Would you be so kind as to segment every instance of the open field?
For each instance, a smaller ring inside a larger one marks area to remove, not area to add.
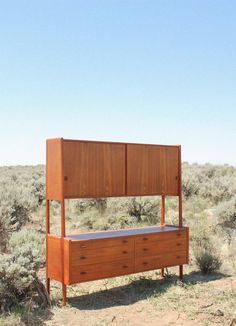
[[[236,325],[236,245],[235,232],[236,210],[235,200],[236,196],[236,168],[227,166],[191,165],[183,163],[184,223],[190,227],[190,264],[184,267],[184,282],[179,282],[176,268],[167,268],[164,280],[160,279],[159,270],[150,272],[68,286],[68,302],[65,307],[61,307],[61,290],[59,282],[52,282],[52,301],[50,307],[45,306],[37,291],[28,280],[35,277],[41,282],[45,283],[45,250],[44,246],[45,212],[44,194],[45,186],[44,166],[32,167],[10,167],[0,168],[0,218],[1,238],[0,273],[5,276],[0,279],[0,301],[2,313],[0,320],[0,325],[149,325]],[[111,229],[158,224],[160,219],[159,208],[159,197],[150,197],[146,198],[72,201],[66,205],[68,219],[67,232],[74,233],[88,230]],[[219,268],[207,274],[203,274],[195,258],[206,252],[220,261]],[[169,198],[166,204],[167,213],[166,222],[175,224],[177,220],[177,200]],[[52,233],[59,233],[59,205],[55,202],[52,208]],[[14,263],[14,274],[11,269],[6,269],[6,257],[11,257],[10,264]],[[30,258],[29,262],[18,259],[19,257]],[[33,247],[37,248],[35,252],[31,252]],[[26,281],[22,284],[24,277]]]

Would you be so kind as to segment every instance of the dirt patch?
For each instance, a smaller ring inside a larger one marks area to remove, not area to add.
[[[51,315],[49,319],[45,321],[44,325],[66,325],[70,326],[79,325],[97,326],[104,325],[159,325],[163,326],[172,325],[184,325],[188,326],[203,325],[230,325],[234,317],[235,306],[236,280],[231,277],[221,277],[220,275],[213,277],[202,276],[198,274],[186,276],[186,284],[180,284],[176,278],[170,278],[164,281],[147,279],[139,280],[132,280],[129,282],[123,278],[122,284],[116,284],[117,281],[113,281],[109,280],[105,283],[101,281],[86,283],[79,286],[74,286],[69,296],[68,304],[64,307],[54,307],[51,311]]]

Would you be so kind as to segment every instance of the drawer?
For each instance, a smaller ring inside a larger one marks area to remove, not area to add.
[[[81,266],[78,268],[72,268],[70,274],[70,284],[72,284],[78,282],[82,282],[112,277],[134,273],[134,259],[130,260],[130,259],[126,260],[116,261],[103,264],[100,263]]]
[[[188,263],[187,262],[187,258],[186,251],[182,251],[175,253],[171,253],[160,255],[144,257],[137,257],[135,261],[135,272],[140,272],[155,269],[180,265]]]
[[[159,255],[165,253],[177,252],[187,250],[187,242],[185,238],[180,238],[178,239],[168,239],[162,240],[158,239],[154,241],[149,241],[141,243],[137,243],[135,247],[135,255],[136,257],[140,257],[145,256],[143,257],[150,256]]]
[[[134,244],[125,244],[118,247],[117,246],[100,248],[101,249],[91,249],[75,250],[71,256],[71,264],[72,268],[85,265],[99,263],[105,263],[118,260],[133,259],[134,259]]]
[[[123,248],[133,248],[134,246],[134,238],[130,237],[119,237],[117,238],[105,238],[96,240],[71,240],[71,249],[72,253],[80,251],[82,251],[90,249],[96,249],[108,247],[119,246]]]
[[[185,239],[187,236],[186,230],[181,230],[177,231],[161,232],[158,233],[152,234],[146,234],[141,236],[137,236],[135,240],[135,241],[136,244],[143,243],[141,244],[146,243],[144,244],[151,242],[168,240],[177,239]]]

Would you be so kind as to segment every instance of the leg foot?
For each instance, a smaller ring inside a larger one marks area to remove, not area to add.
[[[164,278],[164,268],[161,268],[161,278]]]
[[[183,280],[183,265],[180,265],[179,268],[179,276],[180,280]]]
[[[62,283],[62,302],[63,306],[66,305],[66,285]]]
[[[49,295],[50,295],[50,278],[47,278],[46,281],[46,289]]]

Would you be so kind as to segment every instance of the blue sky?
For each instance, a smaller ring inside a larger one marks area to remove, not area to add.
[[[0,165],[36,164],[45,162],[45,139],[51,137],[173,144],[182,144],[183,160],[194,162],[226,163],[236,165],[236,1],[199,0],[195,1],[102,0],[86,1],[9,1],[0,1]]]

